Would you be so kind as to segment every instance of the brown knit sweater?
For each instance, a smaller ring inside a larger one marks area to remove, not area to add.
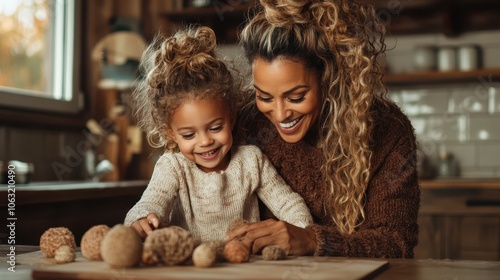
[[[353,234],[341,234],[329,216],[325,215],[323,208],[323,199],[325,195],[325,179],[320,170],[323,160],[321,150],[303,140],[293,144],[283,141],[273,126],[261,113],[249,128],[250,135],[245,142],[258,145],[290,186],[303,197],[312,214],[315,224],[309,227],[316,233],[318,246],[314,255],[389,258],[413,258],[413,249],[418,242],[418,229],[417,218],[420,202],[420,194],[416,166],[416,142],[412,125],[408,119],[394,104],[388,109],[375,108],[376,120],[372,144],[371,175],[365,198],[365,220]],[[267,209],[262,208],[261,219],[273,217]]]

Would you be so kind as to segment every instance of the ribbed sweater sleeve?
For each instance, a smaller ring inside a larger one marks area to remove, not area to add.
[[[178,195],[180,179],[180,171],[176,167],[176,160],[172,154],[166,153],[159,158],[156,164],[150,181],[140,200],[128,211],[125,219],[124,224],[128,226],[151,213],[157,214],[160,219],[161,224],[165,225],[169,224],[169,215],[174,204],[174,201]]]
[[[257,193],[260,199],[272,212],[277,218],[299,227],[304,228],[313,222],[313,219],[302,197],[298,194],[292,191],[292,190],[278,173],[267,157],[259,151],[258,153],[260,176],[260,186],[257,190]],[[255,151],[259,149],[254,146]]]

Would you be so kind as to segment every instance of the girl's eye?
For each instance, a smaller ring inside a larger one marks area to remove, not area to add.
[[[188,140],[193,138],[194,137],[194,133],[190,133],[188,134],[184,134],[183,133],[182,138]]]
[[[210,129],[211,132],[218,132],[222,130],[223,126],[224,125],[220,125],[212,127]]]
[[[301,102],[306,98],[303,96],[295,98],[288,98],[288,101],[292,103],[299,103]]]
[[[268,97],[270,98],[265,98],[260,95],[256,95],[256,98],[260,101],[268,103],[271,102],[272,98]]]

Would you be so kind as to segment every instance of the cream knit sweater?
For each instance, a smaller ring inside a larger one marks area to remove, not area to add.
[[[301,196],[295,193],[291,189],[278,174],[273,166],[267,158],[256,146],[237,146],[231,149],[231,160],[226,170],[220,173],[216,172],[205,173],[180,153],[166,153],[161,156],[156,164],[152,177],[140,200],[127,214],[125,220],[125,225],[130,225],[135,221],[152,213],[158,214],[162,226],[178,225],[190,231],[195,238],[199,239],[203,242],[221,240],[226,236],[228,225],[237,219],[244,219],[250,221],[259,221],[258,196],[261,200],[274,214],[279,219],[303,228],[312,223],[312,217]]]

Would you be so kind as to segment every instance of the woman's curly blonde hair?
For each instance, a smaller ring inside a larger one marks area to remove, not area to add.
[[[133,92],[133,98],[135,102],[135,112],[139,125],[147,134],[148,143],[155,148],[163,147],[168,151],[178,151],[177,144],[168,136],[166,128],[170,127],[171,118],[174,111],[188,100],[211,99],[218,100],[223,103],[232,116],[236,114],[241,98],[241,79],[223,60],[218,58],[216,51],[216,39],[214,31],[207,27],[192,25],[176,32],[173,36],[166,38],[158,35],[147,48],[141,58],[140,69],[144,78]]]
[[[377,100],[385,104],[386,87],[382,84],[383,68],[379,60],[385,51],[385,27],[378,21],[374,8],[369,5],[350,0],[303,1],[295,0],[261,0],[240,35],[240,40],[249,61],[259,58],[270,62],[276,59],[289,59],[301,62],[306,68],[316,72],[319,78],[323,104],[318,125],[320,129],[319,140],[323,151],[324,159],[322,171],[327,179],[327,188],[329,192],[325,198],[324,207],[342,233],[351,233],[364,221],[364,194],[370,178],[370,161],[371,157],[370,142],[374,121],[371,111],[373,103]],[[255,97],[245,106],[255,108]]]

